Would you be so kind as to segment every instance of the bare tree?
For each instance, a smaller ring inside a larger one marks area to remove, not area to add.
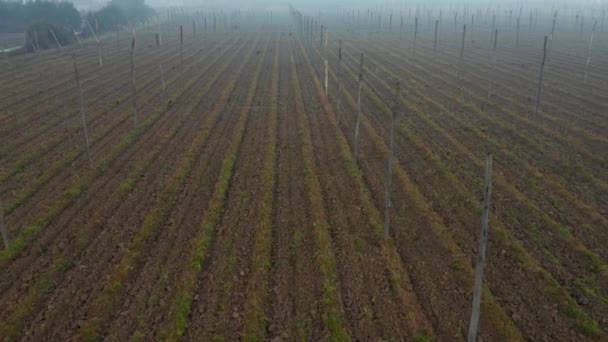
[[[472,310],[468,334],[468,342],[475,342],[476,340],[478,326],[479,322],[481,298],[483,281],[484,269],[486,261],[486,251],[488,236],[488,225],[490,209],[490,199],[492,187],[492,182],[491,178],[492,174],[492,157],[490,153],[486,159],[485,167],[484,188],[484,192],[479,240],[479,251],[475,273],[475,279]]]

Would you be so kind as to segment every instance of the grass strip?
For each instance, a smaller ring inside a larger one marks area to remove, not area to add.
[[[275,167],[276,163],[278,100],[279,62],[280,36],[275,46],[275,53],[272,72],[270,110],[270,116],[266,132],[268,139],[264,155],[263,167],[261,173],[262,188],[260,209],[260,217],[258,222],[257,233],[253,251],[252,274],[248,289],[248,295],[245,306],[245,323],[243,337],[245,341],[263,341],[266,337],[267,326],[269,321],[264,312],[264,307],[268,286],[268,276],[271,266],[271,250],[273,223],[273,191],[275,183]]]
[[[322,194],[318,178],[315,169],[314,154],[308,122],[305,113],[304,104],[293,54],[293,49],[290,43],[290,56],[291,76],[294,89],[294,97],[297,119],[297,126],[303,140],[301,147],[305,167],[304,171],[307,194],[311,205],[312,227],[315,238],[315,250],[314,259],[319,265],[319,271],[321,276],[322,294],[320,308],[324,325],[330,334],[329,339],[335,341],[343,341],[352,339],[346,327],[338,286],[338,279],[335,258],[331,243],[330,226],[327,219],[327,213],[324,207]]]
[[[165,341],[177,341],[182,337],[186,330],[190,313],[192,309],[192,302],[197,288],[199,276],[203,270],[203,264],[208,254],[210,243],[213,239],[215,231],[221,220],[225,199],[230,186],[238,153],[243,140],[244,133],[254,97],[263,63],[264,56],[261,56],[250,84],[245,103],[240,113],[239,119],[230,140],[230,145],[224,157],[218,178],[215,183],[213,193],[202,221],[200,231],[193,240],[188,259],[190,266],[180,280],[175,298],[171,305],[168,321],[160,328],[157,334],[157,339]],[[247,63],[241,64],[241,71]],[[237,77],[231,83],[237,82]]]
[[[84,340],[90,341],[96,339],[101,324],[111,316],[126,282],[140,260],[144,249],[148,244],[150,237],[155,233],[165,220],[169,212],[175,206],[175,198],[191,171],[199,154],[211,132],[211,125],[205,125],[190,144],[178,162],[175,171],[165,184],[163,188],[158,195],[156,204],[148,212],[144,218],[142,224],[137,231],[120,263],[116,265],[107,277],[102,290],[95,299],[90,310],[91,314],[81,326],[79,333]],[[244,63],[243,63],[240,70],[232,77],[228,86],[224,88],[220,96],[220,103],[225,104],[233,92]],[[220,116],[222,109],[216,108],[209,115],[208,120],[215,122]],[[246,60],[250,58],[255,46],[254,44],[246,55]],[[223,70],[228,69],[229,63],[224,63]],[[211,87],[208,83],[207,88]]]

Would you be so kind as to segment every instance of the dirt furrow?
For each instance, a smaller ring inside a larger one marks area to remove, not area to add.
[[[561,298],[558,303],[562,303],[560,307],[561,314],[568,316],[580,317],[580,325],[577,317],[577,326],[582,330],[590,329],[588,333],[593,334],[597,333],[597,326],[593,326],[597,324],[590,320],[583,314],[581,310],[570,296],[568,292],[564,291],[553,279],[547,279],[548,274],[543,274],[544,269],[539,268],[520,245],[513,246],[513,237],[503,233],[505,228],[501,226],[499,230],[502,232],[498,235],[502,241],[506,239],[507,246],[502,248],[506,251],[514,248],[513,253],[519,255],[517,262],[523,264],[528,269],[535,269],[534,274],[538,274],[540,278],[533,281],[547,280],[546,284],[538,286],[549,288],[551,292],[547,294],[552,298]],[[463,185],[457,182],[451,181],[453,187],[460,190],[458,191],[469,199],[461,199],[449,201],[452,205],[457,203],[466,204],[473,204],[475,201],[466,187],[470,188],[473,186],[470,182],[463,189]],[[390,114],[390,110],[386,104],[382,103],[375,94],[369,93],[375,101],[376,108],[370,108],[370,112],[386,112],[385,117]],[[446,175],[450,175],[450,169],[438,163],[440,165],[423,167],[423,171],[432,169],[443,170],[440,174]],[[471,250],[474,251],[476,239],[468,237],[458,242],[462,244],[464,240],[469,243]],[[467,220],[463,221],[464,227],[475,227],[471,223],[476,215],[471,217]],[[450,210],[444,212],[447,213],[457,213],[463,214],[472,212],[472,208],[467,210],[458,211]],[[403,165],[412,166],[418,166],[423,164],[410,163],[408,159],[404,158]],[[438,194],[436,190],[436,186],[432,186],[426,196]],[[549,310],[544,310],[547,311],[545,315],[549,317],[548,321],[551,321],[551,316],[556,316]],[[433,156],[432,152],[422,150],[425,152],[421,155]],[[414,170],[412,174],[416,175],[420,174],[418,170]],[[507,261],[500,264],[503,268],[507,265]],[[514,270],[518,270],[521,266],[514,265]],[[445,220],[453,218],[453,214],[449,217],[445,216]],[[494,288],[493,292],[501,290],[500,286],[499,288]],[[477,230],[474,230],[470,233],[475,236]],[[453,232],[464,232],[465,230],[460,229]],[[379,123],[380,126],[386,126],[386,123]],[[549,302],[554,302],[558,299],[550,299]],[[571,314],[565,313],[567,311],[574,310]],[[411,144],[403,143],[400,145],[407,146]],[[354,74],[349,78],[354,81]],[[420,183],[419,186],[424,185],[428,183]],[[518,289],[519,283],[517,283],[515,289]],[[437,203],[437,200],[433,200],[432,203]],[[515,262],[511,258],[509,262]],[[428,172],[424,177],[428,177]],[[428,185],[433,184],[429,181]],[[515,271],[509,271],[510,274]],[[473,212],[479,210],[475,209]],[[375,115],[373,118],[377,118]],[[476,173],[482,173],[480,171]],[[383,101],[388,102],[388,100]],[[377,107],[379,105],[382,107]],[[426,178],[421,179],[426,180]],[[520,317],[518,313],[518,318]]]
[[[319,81],[312,78],[311,68],[308,64],[308,55],[300,56],[298,65],[308,65],[307,69],[300,72],[303,91],[307,100],[307,111],[312,127],[312,139],[316,142],[315,147],[316,164],[321,174],[321,183],[327,208],[331,208],[330,223],[333,228],[332,235],[336,250],[341,289],[345,304],[345,312],[350,323],[353,338],[359,340],[372,339],[379,336],[385,339],[414,339],[433,334],[429,321],[425,316],[409,281],[410,276],[403,267],[402,262],[394,247],[383,240],[380,213],[365,196],[368,192],[363,182],[357,183],[360,175],[350,154],[350,149],[341,133],[336,135],[337,123],[333,109],[325,102],[323,107]],[[312,87],[304,85],[316,85]]]
[[[161,325],[163,316],[175,295],[176,289],[181,283],[180,278],[192,264],[184,261],[183,246],[191,245],[200,230],[199,223],[203,218],[204,212],[201,208],[209,205],[214,193],[208,189],[213,189],[216,178],[221,174],[222,156],[229,153],[229,141],[225,137],[230,136],[238,123],[238,116],[231,114],[239,111],[242,101],[240,88],[236,88],[234,91],[239,95],[232,94],[226,107],[220,111],[215,107],[211,113],[218,112],[219,122],[215,128],[207,127],[210,131],[209,143],[204,149],[177,200],[178,204],[168,217],[156,241],[156,245],[149,251],[141,269],[129,284],[125,294],[127,300],[119,309],[120,314],[113,316],[113,321],[108,330],[109,338],[121,340],[132,338],[152,338],[156,328]],[[252,56],[249,61],[243,61],[244,72],[239,73],[238,80],[249,80],[248,71],[257,59]],[[216,160],[215,164],[210,164],[209,160]]]
[[[53,298],[59,299],[58,308],[52,312],[56,320],[61,308],[72,307],[69,317],[64,317],[47,329],[62,339],[75,335],[85,339],[93,338],[102,332],[114,309],[118,307],[126,286],[146,254],[147,248],[156,238],[160,228],[175,204],[173,200],[183,187],[184,183],[192,168],[200,150],[209,136],[208,132],[214,125],[216,115],[191,115],[198,106],[191,107],[185,114],[185,119],[190,119],[185,131],[171,143],[176,150],[168,151],[157,161],[151,165],[150,169],[159,170],[161,179],[155,185],[145,184],[135,189],[138,195],[125,203],[135,207],[125,207],[129,214],[124,213],[113,216],[108,225],[119,229],[106,241],[101,240],[96,244],[90,246],[87,254],[80,259],[89,263],[90,271],[86,273],[82,271],[67,279],[69,286],[63,287]],[[220,103],[226,103],[230,92],[230,88],[220,87],[222,92],[217,98]],[[75,296],[81,300],[80,304],[66,300],[66,295],[60,292],[76,292]],[[102,282],[91,283],[92,278],[99,278],[99,274],[104,274]],[[201,131],[200,127],[209,127]],[[92,262],[98,259],[102,262]]]
[[[74,278],[76,275],[91,272],[91,276],[95,277],[99,277],[99,268],[95,268],[99,261],[103,265],[106,260],[115,260],[117,256],[115,251],[123,249],[123,241],[125,235],[133,235],[128,229],[120,229],[121,226],[132,227],[139,221],[138,215],[125,215],[124,213],[132,213],[137,212],[146,207],[146,202],[153,201],[156,193],[154,187],[138,188],[131,190],[141,177],[140,173],[144,170],[140,167],[146,167],[148,163],[139,166],[137,172],[122,182],[115,181],[114,185],[117,186],[119,191],[123,189],[131,192],[130,196],[126,200],[121,203],[120,209],[114,208],[108,208],[114,212],[114,216],[107,217],[109,221],[93,221],[94,226],[90,228],[98,229],[104,226],[115,231],[110,233],[107,229],[98,233],[88,232],[92,235],[83,235],[79,233],[77,237],[70,240],[62,245],[71,248],[87,248],[82,252],[78,252],[78,249],[71,251],[79,259],[73,260],[67,260],[68,271],[65,280],[60,280],[65,284],[69,284],[79,279],[84,280],[80,277]],[[164,169],[170,168],[172,164],[167,161],[168,156],[176,156],[178,153],[167,151],[157,157],[158,153],[150,155],[155,158],[150,166],[161,165],[165,167],[158,168],[159,172],[158,177],[166,177]],[[175,133],[177,127],[192,127],[185,124],[188,116],[180,115],[182,119],[178,120],[171,119],[170,113],[165,116],[165,124],[179,125],[167,130],[167,134],[172,131]],[[61,293],[67,291],[86,291],[86,286],[80,288],[71,286],[64,285],[58,293],[54,293],[60,296],[52,296],[62,298]],[[204,107],[205,96],[203,91],[198,97],[200,99],[193,102],[187,112],[191,112],[198,104],[198,108]],[[171,140],[172,149],[183,149],[184,145],[179,143],[187,137],[182,137],[178,139]],[[41,319],[45,319],[46,314],[56,309],[50,307],[54,304],[49,304],[49,308],[41,313]],[[53,260],[53,265],[57,264],[61,266],[65,260],[60,259],[58,260]],[[95,218],[100,219],[100,212],[97,211],[90,214]],[[92,254],[106,253],[106,256],[92,256]],[[93,202],[89,210],[95,210],[96,206]],[[127,161],[136,156],[125,156]],[[43,330],[47,328],[43,324],[38,327]],[[80,298],[79,296],[73,295],[66,298]],[[120,223],[125,217],[129,217],[127,221]],[[205,87],[210,90],[211,84],[207,84]],[[175,113],[180,108],[175,108],[171,113]],[[219,69],[216,75],[221,75],[221,69]],[[153,175],[146,175],[146,181],[150,177]],[[53,255],[54,257],[58,249],[55,249]],[[34,289],[39,282],[32,285]],[[189,128],[191,136],[193,128]],[[159,134],[158,130],[157,132],[150,132],[154,134]],[[154,144],[154,139],[148,143]],[[146,197],[146,201],[141,200]],[[92,261],[97,259],[97,263]],[[200,115],[192,118],[201,117]],[[110,261],[107,266],[112,264]],[[115,187],[113,191],[117,191]],[[41,280],[45,280],[43,276]],[[120,166],[115,164],[118,168]],[[114,241],[107,241],[109,239]],[[202,78],[203,84],[205,84]],[[185,134],[183,133],[177,136]],[[111,174],[107,176],[111,177]],[[102,245],[106,248],[101,247]]]
[[[293,76],[289,59],[290,47],[287,40],[292,39],[286,31],[283,35],[285,42],[281,44],[279,72],[279,97],[277,124],[277,145],[275,209],[273,221],[276,228],[272,238],[270,279],[268,288],[266,310],[270,323],[267,329],[267,339],[313,339],[323,335],[322,320],[317,298],[321,298],[321,285],[318,268],[313,259],[315,252],[310,205],[307,200],[305,190],[305,174],[303,158],[299,148],[303,145],[302,138],[295,121],[294,89],[291,85]]]

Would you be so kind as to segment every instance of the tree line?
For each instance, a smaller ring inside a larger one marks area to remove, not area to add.
[[[75,34],[79,34],[84,37],[96,34],[90,31],[91,26],[100,33],[114,30],[120,26],[129,26],[139,23],[156,14],[152,8],[145,4],[145,0],[111,0],[104,6],[98,10],[84,13],[79,12],[71,2],[56,2],[44,0],[29,1],[25,2],[9,0],[0,0],[0,33],[13,33],[24,32],[25,49],[29,51],[57,47],[55,36],[61,45],[68,45],[74,43],[76,39]],[[91,25],[85,24],[84,19],[88,20]]]

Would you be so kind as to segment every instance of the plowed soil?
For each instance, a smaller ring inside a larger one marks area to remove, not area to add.
[[[135,127],[131,97],[129,38],[104,37],[104,66],[97,65],[97,44],[87,40],[83,46],[14,57],[0,67],[0,194],[11,247],[0,249],[0,341],[127,340],[274,340],[345,340],[454,341],[467,339],[480,223],[484,157],[490,152],[494,159],[491,219],[478,338],[485,341],[605,340],[608,335],[608,85],[608,45],[600,38],[595,48],[587,82],[581,77],[585,62],[584,39],[571,32],[553,47],[547,66],[539,115],[533,115],[541,54],[540,31],[522,33],[517,48],[508,36],[514,28],[508,25],[493,66],[489,26],[480,23],[466,39],[464,58],[459,62],[461,33],[443,27],[435,51],[431,26],[425,25],[414,42],[411,32],[400,33],[342,21],[334,22],[327,50],[329,93],[325,89],[324,53],[317,28],[312,40],[303,34],[289,16],[268,23],[245,18],[239,27],[186,35],[181,61],[178,22],[163,23],[163,45],[155,46],[153,29],[140,28],[135,53],[138,118]],[[80,70],[93,167],[86,156],[71,51]],[[391,121],[395,117],[395,146],[390,208],[384,207]],[[359,148],[355,156],[359,60],[364,53]],[[395,80],[401,80],[400,107],[393,113]],[[384,211],[392,214],[388,240],[384,237]],[[493,80],[493,95],[488,99],[489,77]],[[167,89],[161,87],[160,64]],[[338,40],[342,41],[342,57],[339,61]]]

